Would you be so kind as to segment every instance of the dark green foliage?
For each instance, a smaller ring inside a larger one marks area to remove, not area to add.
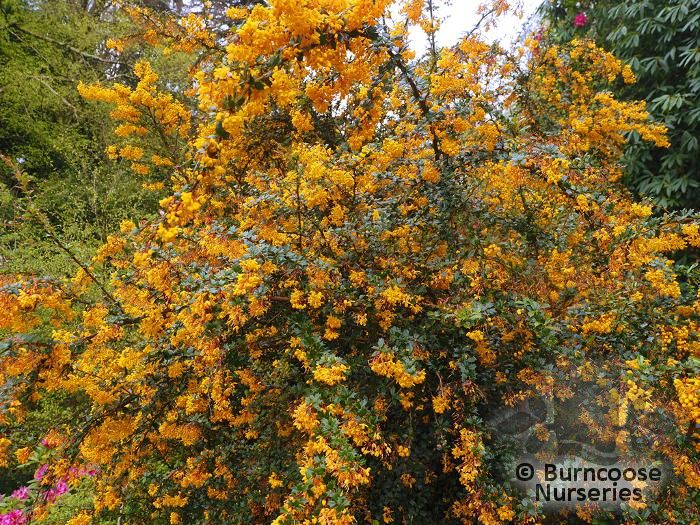
[[[44,212],[60,239],[81,259],[87,259],[99,243],[126,217],[137,218],[155,210],[157,197],[138,190],[141,183],[124,167],[106,159],[104,149],[113,140],[110,121],[106,109],[83,101],[76,89],[77,83],[116,79],[129,84],[130,64],[106,50],[103,44],[107,37],[119,32],[120,22],[104,2],[0,0],[0,153],[10,159],[33,179],[28,192],[20,189],[13,170],[0,163],[0,271],[63,274],[74,271],[75,267],[66,253],[47,237],[42,225],[26,213],[29,197]]]
[[[646,100],[648,109],[655,119],[668,125],[671,145],[669,149],[656,148],[632,135],[626,152],[627,180],[633,189],[652,198],[660,205],[670,207],[698,207],[700,203],[700,2],[696,0],[645,0],[578,2],[571,0],[556,0],[543,4],[539,11],[550,26],[549,38],[557,42],[567,41],[573,38],[589,37],[630,64],[638,79],[637,83],[631,86],[620,86],[617,94],[628,100],[638,99]],[[576,27],[574,20],[578,13],[584,13],[587,19],[584,25]]]

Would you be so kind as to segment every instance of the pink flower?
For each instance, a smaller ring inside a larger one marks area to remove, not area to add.
[[[6,514],[0,515],[0,525],[24,525],[27,523],[26,518],[22,510],[16,509]]]
[[[588,18],[585,12],[579,12],[579,13],[575,15],[573,22],[574,27],[578,28],[583,27],[588,23]]]
[[[29,489],[27,486],[23,486],[19,488],[12,492],[11,497],[20,500],[25,500],[29,498]]]
[[[69,491],[69,487],[65,480],[62,479],[57,483],[56,488],[56,495],[59,496],[64,494]]]
[[[34,476],[35,480],[41,480],[44,476],[48,470],[48,464],[44,464],[36,471]]]
[[[95,468],[82,468],[82,467],[78,469],[72,469],[69,471],[72,476],[73,474],[73,477],[81,477],[86,476],[93,477],[95,476],[97,472]]]
[[[61,480],[56,484],[57,485],[46,492],[45,497],[48,502],[52,502],[58,497],[66,493],[69,489],[68,485],[65,480]]]
[[[54,448],[56,447],[58,443],[55,437],[53,437],[49,435],[49,436],[45,437],[41,440],[41,444],[46,447],[49,448]]]

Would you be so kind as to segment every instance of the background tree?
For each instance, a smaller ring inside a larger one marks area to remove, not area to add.
[[[0,98],[0,153],[20,164],[32,181],[25,191],[21,189],[12,169],[4,163],[0,167],[2,182],[0,189],[2,230],[0,245],[3,272],[18,270],[39,273],[61,274],[74,271],[74,263],[55,241],[69,247],[80,258],[87,258],[123,218],[136,218],[154,212],[157,199],[139,190],[142,181],[130,176],[127,167],[112,164],[104,153],[113,128],[107,111],[83,100],[76,89],[79,82],[113,81],[132,82],[133,60],[127,56],[118,57],[105,48],[106,39],[124,29],[109,2],[38,1],[3,0],[0,4]],[[30,195],[47,220],[45,225],[25,212]],[[51,227],[57,239],[52,239],[44,229]]]
[[[632,135],[625,154],[626,180],[633,189],[652,198],[661,205],[678,208],[697,207],[700,200],[700,49],[697,44],[700,31],[700,3],[694,0],[634,0],[622,2],[605,0],[595,1],[554,0],[543,3],[540,12],[549,29],[548,37],[559,43],[576,38],[592,38],[602,47],[611,51],[631,66],[638,80],[635,84],[614,86],[616,93],[625,100],[644,99],[653,118],[668,127],[671,146],[666,149],[653,146]]]
[[[132,72],[136,60],[147,56],[160,75],[162,83],[170,85],[175,94],[188,84],[188,64],[197,58],[175,53],[163,56],[152,48],[136,45],[121,53],[111,48],[121,37],[137,43],[145,28],[133,25],[113,1],[54,0],[47,1],[1,0],[0,10],[0,153],[20,164],[32,181],[24,195],[11,167],[0,162],[0,220],[3,226],[0,236],[0,267],[4,272],[19,271],[59,274],[74,271],[75,264],[59,243],[81,258],[86,260],[124,218],[139,219],[155,212],[159,193],[139,190],[143,183],[158,184],[158,176],[146,177],[132,173],[129,162],[113,163],[105,153],[114,127],[105,107],[85,102],[76,89],[80,83],[116,82],[133,85],[139,80]],[[224,10],[237,2],[166,2],[158,1],[143,4],[151,7],[152,19],[197,15],[205,19],[213,31],[222,31],[229,27],[224,22]],[[31,197],[46,221],[26,212],[27,199]],[[49,226],[55,239],[46,232]]]

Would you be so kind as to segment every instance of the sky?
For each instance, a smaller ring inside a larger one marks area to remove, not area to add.
[[[438,0],[439,10],[439,16],[448,18],[442,24],[437,36],[439,46],[447,46],[456,43],[461,36],[471,30],[481,17],[477,13],[477,8],[482,0],[451,0],[451,5],[447,5],[443,2]],[[519,0],[522,7],[523,17],[519,18],[512,13],[499,17],[497,26],[487,32],[482,33],[487,41],[492,42],[497,40],[505,44],[517,38],[522,29],[523,25],[534,12],[543,0]],[[427,49],[427,38],[424,32],[418,27],[413,27],[410,33],[411,46],[418,54]]]

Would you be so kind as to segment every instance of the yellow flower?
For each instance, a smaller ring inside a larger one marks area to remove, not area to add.
[[[275,489],[284,486],[283,482],[278,476],[275,472],[272,472],[268,478],[268,482],[271,488]]]
[[[65,525],[88,525],[92,522],[92,518],[88,514],[83,512],[71,518]]]
[[[307,307],[304,301],[304,292],[300,290],[294,290],[290,296],[290,303],[294,309],[303,309]]]
[[[29,457],[31,453],[31,449],[27,447],[24,447],[19,449],[15,451],[15,455],[19,464],[25,464],[29,459]]]
[[[343,364],[336,364],[331,366],[319,366],[315,368],[313,374],[315,380],[330,385],[334,385],[341,382],[345,379],[345,376],[349,369],[349,367]]]
[[[6,467],[8,464],[7,453],[8,449],[12,442],[8,439],[3,437],[0,440],[0,467]]]

